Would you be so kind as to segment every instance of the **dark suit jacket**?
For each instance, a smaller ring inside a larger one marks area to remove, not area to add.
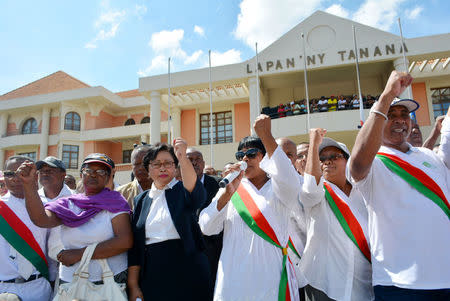
[[[194,190],[190,193],[185,189],[182,182],[179,182],[170,189],[165,190],[165,194],[169,211],[173,222],[183,244],[186,254],[191,254],[204,249],[204,243],[201,231],[196,218],[195,213],[204,203],[206,199],[206,192],[201,182],[197,180]],[[148,190],[135,197],[134,202],[134,210],[131,224],[134,237],[134,244],[128,253],[128,265],[133,266],[138,265],[143,267],[145,262],[145,245],[146,239],[145,230],[145,226],[150,207],[153,199],[149,197]]]
[[[204,182],[203,184],[206,190],[206,202],[201,207],[200,211],[209,206],[209,205],[214,197],[217,193],[219,189],[220,188],[216,178],[213,177],[208,175],[204,174]]]
[[[216,274],[222,248],[223,240],[223,232],[219,233],[221,234],[209,236],[204,236],[205,243],[206,247],[205,253],[207,254],[210,265],[212,276],[212,280],[214,284],[215,282]],[[207,196],[206,201],[202,207],[199,212],[208,206],[209,206],[212,200],[215,196],[220,188],[216,178],[205,174],[204,177],[204,186],[206,190]]]

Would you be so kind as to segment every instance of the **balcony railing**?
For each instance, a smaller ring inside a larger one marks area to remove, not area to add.
[[[38,129],[34,129],[30,131],[29,131],[25,133],[24,134],[21,130],[17,130],[9,131],[5,134],[0,137],[4,137],[13,136],[22,135],[35,134],[39,134],[42,132]]]

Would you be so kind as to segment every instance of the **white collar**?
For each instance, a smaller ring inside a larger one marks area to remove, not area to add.
[[[178,181],[175,177],[162,189],[158,189],[155,185],[153,181],[150,191],[151,189],[151,192],[163,191],[167,189],[172,189],[174,185],[175,185],[179,182]]]

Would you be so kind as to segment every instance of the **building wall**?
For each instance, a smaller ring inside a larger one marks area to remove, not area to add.
[[[240,103],[234,105],[234,118],[235,130],[234,128],[235,134],[235,141],[237,142],[241,140],[243,138],[249,135],[250,135],[250,112],[249,103]]]
[[[196,111],[197,110],[194,109],[190,110],[185,110],[181,111],[181,123],[180,121],[181,127],[181,137],[183,137],[189,146],[197,145],[196,134]]]
[[[15,151],[13,150],[6,150],[5,153],[5,160],[14,155],[15,153]]]
[[[419,83],[413,83],[412,86],[413,99],[417,101],[420,105],[420,107],[416,112],[416,116],[419,126],[426,126],[430,125],[430,121],[429,108],[427,94],[426,84],[423,82]]]
[[[90,112],[85,113],[85,130],[98,129],[103,128],[107,128],[112,127],[114,117],[111,115],[103,111],[101,111],[98,116],[92,116]]]
[[[60,124],[59,117],[50,117],[49,128],[49,135],[51,135],[58,134],[60,130]]]
[[[58,157],[58,146],[56,145],[50,145],[52,146],[48,146],[48,149],[47,156],[53,156]]]
[[[103,153],[109,156],[115,163],[115,164],[119,164],[122,163],[122,144],[121,142],[99,141],[89,141],[84,143],[84,157],[91,153]]]
[[[18,132],[18,130],[16,126],[16,123],[12,122],[7,124],[7,135],[11,135]]]

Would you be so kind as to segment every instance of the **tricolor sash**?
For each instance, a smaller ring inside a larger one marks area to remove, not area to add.
[[[30,230],[20,219],[7,205],[4,201],[0,201],[0,233],[10,245],[33,265],[44,277],[48,279],[49,273],[47,260],[41,248]]]
[[[287,264],[292,264],[289,258],[287,250],[289,247],[297,256],[301,257],[294,246],[290,237],[286,246],[284,247],[281,245],[274,231],[262,213],[249,193],[241,183],[237,190],[233,195],[231,199],[232,202],[239,215],[252,231],[265,240],[276,247],[281,249],[283,257],[282,262],[283,267],[279,284],[278,301],[291,300],[291,293],[289,287],[289,279],[288,275]]]
[[[401,159],[397,156],[390,154],[380,152],[375,156],[378,158],[385,164],[387,168],[403,179],[420,193],[427,197],[443,210],[450,220],[450,205],[442,190],[436,182],[422,170]]]
[[[333,190],[330,184],[324,182],[325,197],[330,207],[344,231],[351,240],[362,253],[365,258],[371,263],[371,256],[369,247],[365,236],[361,226],[349,207]]]

